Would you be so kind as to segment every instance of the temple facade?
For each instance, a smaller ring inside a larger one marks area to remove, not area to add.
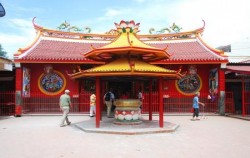
[[[49,29],[35,24],[33,18],[33,24],[37,35],[30,45],[24,48],[20,48],[14,55],[14,59],[16,70],[16,105],[21,107],[23,113],[44,113],[59,112],[58,103],[58,99],[65,89],[70,89],[74,106],[71,112],[82,113],[89,111],[89,98],[91,89],[97,92],[98,104],[97,108],[101,114],[106,108],[102,100],[105,93],[108,89],[113,88],[116,100],[126,94],[128,98],[137,98],[138,91],[142,91],[144,97],[142,111],[143,113],[184,112],[190,112],[192,105],[192,98],[197,91],[201,91],[201,100],[207,104],[206,112],[218,112],[222,114],[229,110],[225,103],[225,74],[224,70],[228,61],[227,57],[223,51],[208,46],[202,38],[202,34],[205,28],[205,24],[200,28],[185,32],[146,34],[139,34],[139,24],[132,21],[121,21],[119,24],[115,23],[115,28],[106,33],[102,34],[83,33]]]

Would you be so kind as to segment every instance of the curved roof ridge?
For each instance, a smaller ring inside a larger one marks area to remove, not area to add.
[[[40,38],[39,37],[37,41],[36,39],[36,42],[32,44],[29,48],[21,51],[21,54],[16,54],[16,58],[20,59],[21,58],[25,56],[31,51],[39,44],[42,39]],[[15,54],[14,55],[15,57]]]
[[[107,44],[111,42],[109,41],[105,41],[91,40],[87,40],[83,39],[85,40],[79,39],[69,39],[54,37],[42,36],[41,39],[46,40],[57,41],[66,42],[70,42],[85,43],[107,43]]]
[[[199,34],[197,37],[198,40],[197,41],[202,43],[202,45],[206,47],[206,48],[220,56],[228,56],[224,54],[224,51],[214,48],[205,42]]]
[[[190,42],[194,42],[197,41],[196,38],[190,38],[188,39],[181,39],[169,40],[155,41],[146,41],[143,43],[148,44],[157,43],[161,44],[162,42],[162,44],[167,43],[177,43],[188,42],[186,41]]]
[[[36,24],[35,21],[36,17],[34,17],[32,21],[33,25],[35,29],[35,30],[39,31],[43,33],[42,36],[47,36],[52,37],[56,36],[61,37],[62,35],[66,35],[62,37],[65,38],[71,38],[68,36],[74,36],[74,38],[78,37],[79,39],[83,39],[85,37],[98,37],[103,39],[101,40],[107,40],[115,38],[118,35],[104,34],[97,34],[99,33],[94,34],[78,32],[70,32],[64,31],[53,29],[43,27]],[[52,36],[53,35],[55,36]]]
[[[140,38],[140,40],[145,41],[143,40],[148,41],[152,40],[159,41],[170,40],[187,39],[191,38],[191,39],[196,37],[198,35],[203,33],[205,28],[205,22],[206,21],[202,20],[203,22],[203,26],[197,29],[189,31],[170,33],[156,34],[152,34],[138,35],[138,38]]]
[[[208,50],[208,51],[212,53],[219,58],[224,60],[228,60],[227,55],[224,54],[224,51],[218,50],[212,47],[205,43],[202,39],[198,37],[197,40],[197,42],[201,44],[201,46]]]
[[[13,54],[15,55],[13,56],[17,56],[23,54],[23,52],[27,51],[28,50],[34,46],[41,38],[41,33],[42,32],[38,31],[36,37],[34,39],[30,44],[23,48],[19,48],[17,52]]]

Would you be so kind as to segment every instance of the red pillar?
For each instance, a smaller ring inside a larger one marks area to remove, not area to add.
[[[242,116],[244,117],[246,113],[245,110],[246,109],[245,106],[245,82],[243,76],[242,79]]]
[[[162,87],[163,82],[163,78],[161,76],[159,79],[158,85],[159,89],[158,87],[159,91],[159,127],[163,128],[164,124],[163,125],[164,120],[162,119],[164,119],[163,114],[163,108],[164,110],[163,105],[163,85]]]
[[[148,106],[149,110],[149,120],[152,121],[152,80],[150,80],[149,87],[149,106],[148,104],[149,108]]]
[[[15,86],[16,90],[15,99],[15,116],[21,116],[22,112],[22,95],[21,97],[22,91],[22,70],[20,66],[21,65],[16,65],[16,81]]]
[[[101,83],[101,88],[100,92],[101,90],[100,103],[101,106],[100,111],[100,120],[102,120],[102,112],[105,108],[104,98],[103,100],[103,98],[106,91],[106,81],[100,81]]]
[[[101,97],[100,92],[101,88],[100,83],[100,78],[98,77],[96,77],[96,128],[100,128],[100,122],[101,114],[100,101]]]

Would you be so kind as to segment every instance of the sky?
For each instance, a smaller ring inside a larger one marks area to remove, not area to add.
[[[148,34],[149,28],[155,28],[155,30],[160,30],[165,27],[169,27],[174,23],[183,28],[182,31],[188,31],[203,27],[202,19],[206,22],[203,38],[207,44],[215,48],[219,46],[232,44],[232,52],[238,55],[250,55],[250,0],[93,0],[89,1],[71,0],[0,0],[0,3],[4,6],[6,13],[5,17],[0,18],[0,43],[5,51],[8,52],[7,56],[12,59],[14,53],[20,48],[24,48],[32,43],[36,34],[31,20],[36,16],[35,23],[46,28],[55,29],[65,20],[69,22],[72,26],[76,26],[81,28],[90,27],[93,33],[104,33],[115,28],[114,22],[118,23],[122,20],[128,21],[133,20],[137,23],[140,23],[139,34]]]

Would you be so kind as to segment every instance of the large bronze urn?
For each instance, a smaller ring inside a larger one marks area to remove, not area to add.
[[[142,103],[139,99],[119,99],[114,102],[115,106],[116,104],[115,115],[115,119],[114,123],[117,124],[139,124],[143,121],[140,121],[141,111],[140,107]]]

